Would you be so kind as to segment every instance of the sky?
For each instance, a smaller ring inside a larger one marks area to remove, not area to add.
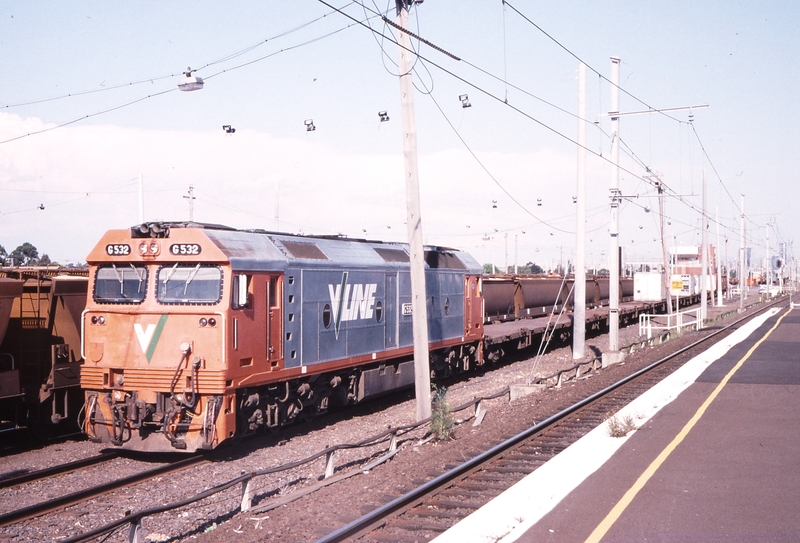
[[[81,263],[105,230],[134,226],[140,219],[138,188],[142,179],[145,220],[185,221],[190,217],[189,188],[193,187],[192,214],[197,222],[307,234],[333,234],[389,241],[407,242],[397,31],[380,18],[397,19],[393,2],[296,0],[292,2],[5,1],[0,6],[0,244],[9,251],[27,241],[59,263]],[[661,239],[652,175],[665,183],[665,239],[668,247],[700,243],[703,177],[706,183],[710,242],[732,261],[738,251],[743,200],[748,245],[757,259],[792,243],[800,225],[797,202],[800,105],[800,5],[794,2],[576,0],[571,2],[465,0],[458,3],[430,0],[412,7],[409,22],[417,55],[412,76],[424,239],[427,244],[459,248],[498,266],[535,262],[546,269],[575,259],[577,152],[578,123],[587,124],[587,266],[605,268],[610,241],[610,56],[620,57],[621,113],[683,108],[621,117],[620,240],[627,262],[661,261]],[[578,64],[587,64],[587,119],[578,119]],[[176,87],[188,66],[205,81],[203,90],[183,92]],[[472,107],[461,107],[464,93]]]

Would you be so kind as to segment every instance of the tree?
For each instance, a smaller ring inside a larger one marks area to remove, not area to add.
[[[14,250],[10,255],[14,260],[14,264],[22,266],[31,266],[36,264],[39,258],[38,249],[29,242],[25,242]]]
[[[524,265],[519,267],[519,273],[524,274],[543,274],[544,270],[538,265],[532,262],[529,262]]]
[[[5,249],[1,244],[0,247],[0,265],[4,265],[5,264],[5,260],[7,256],[7,253]]]

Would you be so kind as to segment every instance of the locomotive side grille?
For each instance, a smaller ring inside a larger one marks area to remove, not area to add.
[[[138,369],[125,368],[124,373],[124,384],[122,388],[126,390],[145,390],[168,391],[176,369]],[[200,370],[198,376],[197,385],[200,392],[210,394],[222,394],[225,390],[225,377],[223,372]],[[81,381],[83,388],[90,390],[113,388],[108,384],[104,384],[104,375],[109,371],[104,368],[83,366],[81,370]],[[176,392],[182,392],[189,373],[185,368],[179,375],[175,388]]]

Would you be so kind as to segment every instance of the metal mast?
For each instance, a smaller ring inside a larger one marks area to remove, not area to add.
[[[739,307],[740,311],[744,310],[744,306],[746,283],[746,241],[745,237],[746,233],[745,226],[744,199],[745,195],[741,194],[741,213],[740,236],[740,263],[739,280],[740,296]]]
[[[586,65],[580,62],[578,76],[578,137],[577,160],[577,184],[576,253],[574,293],[573,344],[573,359],[577,360],[583,358],[585,349],[586,278],[585,248],[586,226],[586,122]]]
[[[610,110],[609,114],[611,118],[611,145],[612,179],[610,190],[611,206],[609,268],[609,352],[603,354],[603,365],[619,362],[622,358],[619,348],[619,285],[620,281],[619,242],[619,210],[621,193],[619,187],[619,74],[620,58],[611,56],[611,91]]]

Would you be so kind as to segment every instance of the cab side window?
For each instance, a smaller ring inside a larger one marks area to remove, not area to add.
[[[252,275],[242,274],[234,274],[232,281],[232,301],[231,305],[233,309],[246,309],[252,307],[252,297],[250,290],[252,279]]]

